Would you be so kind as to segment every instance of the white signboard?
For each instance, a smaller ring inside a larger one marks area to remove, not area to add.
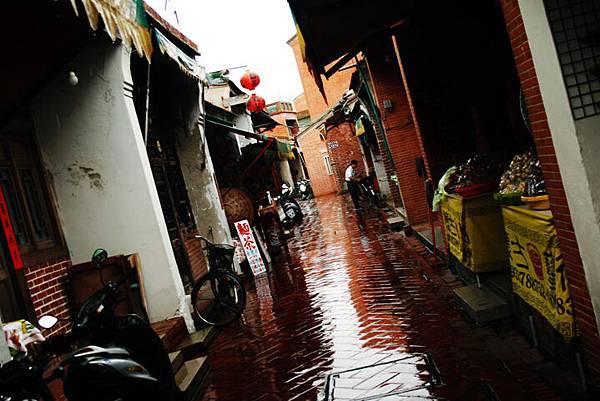
[[[243,220],[235,223],[236,230],[238,233],[242,247],[244,250],[252,271],[255,276],[262,274],[266,272],[266,268],[262,258],[251,228],[247,220]]]

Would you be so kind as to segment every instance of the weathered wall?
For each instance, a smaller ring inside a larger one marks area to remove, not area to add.
[[[66,71],[62,71],[37,97],[32,104],[37,136],[44,161],[52,180],[65,239],[74,264],[88,261],[94,249],[104,247],[112,254],[126,254],[139,253],[149,315],[153,322],[181,314],[191,323],[184,292],[167,232],[132,99],[132,81],[129,67],[130,53],[121,45],[98,39],[82,51],[69,65],[79,76],[79,85],[68,86]]]
[[[295,184],[291,171],[290,165],[288,160],[282,160],[277,162],[281,176],[282,181],[293,188],[295,188]]]
[[[231,243],[231,235],[226,217],[222,205],[216,180],[216,176],[202,122],[203,117],[201,108],[196,115],[200,120],[194,118],[187,131],[178,130],[177,147],[181,169],[185,182],[189,198],[199,234],[217,243]],[[199,105],[201,100],[196,99]]]
[[[576,125],[572,117],[556,51],[542,0],[502,0],[501,2],[519,76],[523,89],[536,146],[550,197],[551,207],[559,239],[559,243],[565,262],[574,308],[574,316],[580,329],[586,360],[595,378],[596,384],[600,383],[600,340],[597,327],[597,318],[600,305],[600,272],[598,268],[600,257],[600,230],[596,208],[598,200],[595,196],[597,189],[590,175],[597,175],[597,153],[587,154],[585,149],[597,149],[598,138],[590,139],[587,124],[597,124],[596,118]]]

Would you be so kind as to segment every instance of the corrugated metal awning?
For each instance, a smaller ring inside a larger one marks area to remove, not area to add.
[[[196,61],[196,60],[189,56],[187,54],[171,41],[157,29],[154,29],[155,34],[159,48],[162,54],[167,56],[177,63],[180,69],[187,75],[195,79],[203,81],[205,76],[204,71]]]

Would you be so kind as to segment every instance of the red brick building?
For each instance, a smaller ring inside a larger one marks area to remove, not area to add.
[[[595,179],[599,167],[597,162],[599,118],[600,79],[591,66],[600,63],[597,33],[599,14],[598,3],[593,1],[574,2],[570,0],[500,0],[489,2],[465,2],[460,5],[422,2],[404,10],[395,2],[381,2],[378,7],[371,7],[366,3],[354,10],[355,18],[367,21],[361,28],[338,26],[335,35],[325,35],[327,27],[310,18],[311,12],[304,10],[300,25],[307,43],[306,54],[313,68],[324,74],[336,59],[349,60],[357,50],[365,51],[373,87],[394,161],[408,160],[401,171],[410,171],[408,159],[400,150],[413,149],[405,153],[424,157],[429,178],[435,183],[449,166],[457,164],[478,151],[510,155],[532,146],[537,150],[550,197],[550,205],[566,267],[573,303],[575,321],[581,333],[584,360],[592,384],[597,388],[600,383],[600,342],[597,325],[600,308],[600,273],[596,267],[600,258],[600,232],[599,225],[600,183]],[[543,333],[540,346],[574,368],[576,359],[571,349],[557,340],[550,330],[542,324],[535,329]],[[349,10],[331,10],[328,16],[331,21],[348,16]],[[408,143],[394,145],[393,130],[402,131]],[[290,4],[295,13],[301,7],[319,6],[298,1]],[[406,202],[407,214],[415,207]],[[396,108],[395,117],[385,111]],[[409,177],[414,185],[419,181],[413,175]],[[319,14],[319,21],[328,20],[323,14]],[[413,194],[415,200],[422,198],[421,194]],[[319,43],[309,39],[320,37]],[[406,96],[405,102],[396,96]]]
[[[327,99],[325,99],[315,82],[306,64],[303,60],[297,36],[293,36],[287,43],[293,50],[300,76],[304,92],[304,96],[300,107],[305,103],[311,119],[315,121],[341,99],[343,95],[349,88],[353,73],[352,69],[341,71],[333,76],[329,79],[324,81],[324,90]],[[297,108],[298,112],[302,112],[303,108]]]
[[[374,96],[379,110],[383,131],[388,144],[393,162],[392,164],[389,157],[384,158],[388,175],[396,175],[399,185],[390,184],[396,205],[402,209],[408,224],[417,225],[428,221],[429,215],[424,183],[424,177],[420,176],[417,169],[416,158],[421,157],[425,154],[419,131],[412,114],[410,105],[402,79],[401,71],[395,57],[394,49],[390,41],[372,41],[365,52],[365,58]],[[380,138],[381,148],[385,147]],[[396,187],[399,191],[398,195],[394,196],[396,192]]]
[[[340,100],[349,89],[352,76],[351,70],[337,74],[324,82],[324,90],[328,100],[325,100],[302,58],[297,37],[293,36],[288,42],[294,51],[304,93],[296,98],[295,104],[297,112],[307,124],[307,117],[312,123],[301,130],[297,138],[306,164],[313,191],[317,196],[344,191],[343,178],[345,169],[353,158],[362,162],[362,156],[359,143],[353,132],[354,128],[348,121],[340,125],[326,123],[332,115],[331,110]]]
[[[302,153],[304,158],[312,189],[315,196],[320,196],[337,192],[336,182],[330,156],[325,142],[322,138],[321,132],[317,129],[312,129],[300,134],[297,138]]]
[[[547,24],[542,33],[536,31],[532,14],[536,13],[539,18],[543,18],[562,9],[568,10],[569,2],[561,1],[550,7],[549,2],[536,1],[528,5],[516,0],[500,0],[502,9],[518,74],[523,90],[524,98],[537,151],[542,165],[551,203],[551,208],[558,233],[560,246],[567,266],[569,285],[573,300],[575,317],[581,333],[585,359],[591,372],[594,385],[600,385],[600,340],[597,322],[598,313],[592,301],[592,294],[595,298],[599,295],[597,286],[588,287],[588,283],[594,282],[588,271],[587,277],[579,245],[583,242],[581,235],[577,235],[573,223],[572,213],[579,214],[580,210],[570,208],[568,198],[563,181],[563,175],[577,173],[560,166],[557,156],[557,148],[555,144],[557,132],[552,130],[549,124],[548,109],[556,114],[552,118],[559,118],[551,100],[543,96],[540,87],[540,79],[553,79],[546,73],[542,76],[539,71],[545,67],[539,62],[554,64],[556,56],[549,60],[533,60],[530,33],[535,41],[534,46],[543,46],[539,41],[546,40],[545,45],[555,47],[549,37],[551,27]],[[523,10],[527,12],[530,25],[527,30],[524,21]],[[575,16],[566,11],[564,17],[568,24]],[[554,75],[555,81],[562,85],[561,76]],[[591,7],[591,1],[585,5]],[[572,111],[576,116],[577,109]]]

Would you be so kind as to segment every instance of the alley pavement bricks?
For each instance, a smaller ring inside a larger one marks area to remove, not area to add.
[[[210,346],[209,359],[211,367],[202,401],[303,401],[316,400],[324,395],[326,380],[330,400],[469,400],[550,401],[562,399],[529,367],[544,358],[513,330],[494,330],[469,324],[454,307],[451,289],[414,249],[409,240],[400,234],[388,230],[379,211],[371,209],[359,215],[351,210],[347,198],[331,196],[304,203],[305,221],[289,244],[289,255],[275,262],[270,275],[257,280],[250,290],[247,308],[241,320],[224,329]],[[338,376],[327,376],[338,371]]]

